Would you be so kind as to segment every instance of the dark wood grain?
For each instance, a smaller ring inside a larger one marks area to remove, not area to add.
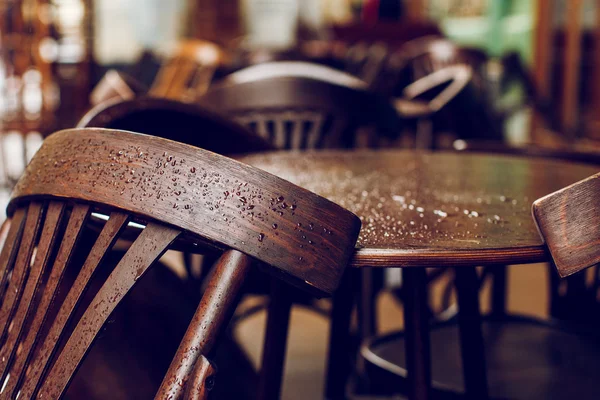
[[[518,157],[401,151],[362,151],[282,152],[244,157],[242,161],[263,169],[330,199],[358,215],[363,223],[352,265],[357,266],[388,267],[425,266],[429,267],[527,263],[546,261],[548,257],[547,251],[531,217],[530,207],[534,200],[598,172],[596,168],[587,165],[540,159],[529,159]]]
[[[277,277],[285,279],[317,295],[327,295],[335,289],[353,251],[361,224],[356,216],[331,202],[263,171],[216,154],[184,144],[132,132],[95,129],[80,129],[56,133],[46,140],[17,185],[7,211],[11,221],[3,230],[5,244],[0,255],[2,278],[8,287],[0,307],[0,367],[3,383],[0,399],[23,398],[62,398],[88,350],[119,304],[159,257],[179,239],[186,250],[206,246],[227,250],[219,260],[201,302],[155,398],[206,398],[215,369],[207,360],[235,308],[242,284],[253,260]],[[119,261],[114,260],[111,250],[131,221],[138,223],[132,243]],[[102,230],[84,229],[92,212],[109,217],[101,224]]]
[[[185,396],[186,400],[200,400],[207,399],[215,383],[215,378],[217,371],[207,358],[201,355],[196,362],[192,378],[187,385]]]
[[[26,281],[24,290],[14,317],[11,323],[11,328],[6,335],[3,346],[0,350],[0,376],[3,381],[6,378],[7,366],[11,364],[17,350],[17,344],[24,333],[24,323],[33,311],[33,298],[37,291],[41,282],[41,278],[47,269],[51,250],[56,242],[59,224],[64,210],[64,204],[57,202],[52,202],[48,206],[44,223],[41,234],[41,238],[38,244],[34,261]]]
[[[535,201],[532,206],[533,216],[546,243],[561,277],[568,276],[600,262],[600,173],[599,173],[556,192]]]
[[[77,308],[81,301],[84,294],[103,259],[105,258],[109,250],[116,241],[120,232],[125,228],[129,218],[127,214],[115,212],[110,217],[92,248],[73,285],[62,304],[58,313],[52,323],[49,331],[41,344],[41,349],[32,360],[27,372],[27,378],[22,389],[22,395],[26,398],[32,397],[41,386],[43,377],[50,367],[51,360],[58,350],[58,345],[61,339],[65,337],[68,324],[73,318]]]
[[[129,211],[150,219],[164,220],[209,240],[212,245],[237,249],[277,268],[268,270],[297,285],[304,286],[318,294],[330,293],[336,288],[344,268],[353,253],[355,238],[360,228],[360,222],[357,217],[339,206],[306,190],[257,169],[213,153],[160,138],[110,130],[91,129],[63,131],[50,136],[30,164],[15,190],[9,209],[9,214],[19,202],[32,197],[71,197]]]
[[[5,392],[16,396],[17,385],[23,378],[26,368],[23,367],[28,364],[33,355],[32,352],[38,342],[43,339],[39,333],[42,326],[46,320],[57,295],[57,291],[61,284],[66,266],[70,260],[77,242],[80,237],[89,214],[89,206],[81,205],[74,207],[69,218],[68,224],[65,231],[47,283],[40,301],[37,305],[36,311],[25,338],[22,343],[20,358],[18,356],[10,368],[10,373],[14,378],[8,381]]]
[[[252,259],[244,254],[234,250],[228,250],[223,254],[214,267],[213,275],[203,296],[200,304],[193,318],[164,379],[155,397],[156,400],[165,399],[177,399],[181,397],[186,389],[186,380],[190,375],[199,356],[210,353],[219,334],[225,326],[235,308],[239,291],[250,268]]]
[[[95,127],[133,131],[177,141],[222,154],[239,154],[269,150],[275,148],[268,142],[242,126],[215,113],[201,107],[172,100],[146,97],[139,97],[134,99],[123,101],[119,99],[104,102],[91,110],[78,122],[78,127]]]
[[[38,396],[45,398],[60,398],[64,392],[74,373],[98,333],[110,315],[135,283],[139,279],[145,274],[148,269],[167,249],[170,244],[181,232],[179,230],[162,225],[150,223],[142,232],[113,271],[95,297],[92,302],[72,333],[55,363],[63,368],[53,368],[47,376],[39,392]]]
[[[28,210],[20,246],[17,254],[8,285],[8,286],[0,307],[0,319],[1,339],[4,340],[9,327],[9,323],[14,315],[26,281],[27,270],[30,264],[35,245],[35,240],[40,226],[43,204],[36,202],[32,202],[28,208]]]

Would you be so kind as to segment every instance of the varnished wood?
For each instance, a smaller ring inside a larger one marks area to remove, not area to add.
[[[220,332],[224,327],[235,307],[238,294],[245,277],[249,271],[252,260],[244,254],[234,250],[229,250],[222,255],[215,265],[213,275],[204,294],[201,302],[193,318],[155,398],[156,400],[165,399],[180,399],[186,388],[186,380],[192,371],[196,360],[201,354],[208,354],[212,349]]]
[[[11,225],[4,228],[5,243],[0,258],[2,275],[8,286],[0,310],[0,332],[2,339],[0,369],[4,385],[0,399],[27,398],[62,398],[70,382],[93,342],[118,305],[160,256],[181,237],[181,246],[205,245],[227,249],[221,259],[156,398],[172,397],[205,398],[214,369],[207,359],[236,304],[239,291],[254,256],[266,270],[320,296],[334,290],[351,255],[360,226],[358,218],[335,204],[262,171],[221,156],[184,144],[130,132],[91,129],[57,132],[47,140],[32,161],[15,189],[8,210]],[[130,222],[138,222],[138,233],[120,261],[111,266],[107,256]],[[99,233],[93,230],[83,234],[91,211],[108,216]],[[248,228],[256,224],[260,232]],[[247,237],[238,236],[245,228]],[[268,226],[270,234],[261,233]],[[235,250],[235,242],[243,252]]]
[[[42,209],[42,204],[38,203],[31,203],[28,208],[21,244],[15,259],[7,289],[3,296],[0,308],[0,320],[1,338],[4,339],[9,327],[9,323],[14,315],[17,306],[24,287],[27,270],[30,264],[34,248],[35,239],[39,231]]]
[[[165,138],[188,144],[222,154],[238,154],[265,151],[275,148],[268,142],[242,126],[222,117],[215,113],[192,104],[188,104],[172,100],[147,97],[139,97],[134,99],[123,101],[118,99],[102,103],[91,110],[78,122],[78,127],[92,127],[127,130]]]
[[[160,138],[109,130],[89,129],[85,130],[69,130],[56,133],[47,139],[28,167],[15,189],[9,210],[13,210],[20,199],[52,196],[71,197],[124,209],[144,217],[168,221],[210,240],[210,244],[221,248],[225,246],[240,250],[280,269],[282,278],[301,286],[307,286],[317,294],[331,293],[336,287],[346,262],[351,257],[354,240],[347,236],[358,233],[360,225],[358,218],[337,205],[322,198],[262,171],[213,153]],[[124,199],[122,194],[134,187],[139,188]],[[285,244],[287,251],[273,251],[279,244]]]
[[[62,368],[53,368],[47,376],[39,392],[38,396],[45,398],[60,398],[64,392],[71,378],[95,337],[110,315],[135,283],[160,256],[165,252],[172,241],[180,234],[180,230],[157,224],[149,223],[139,236],[108,278],[89,306],[90,311],[81,318],[56,361]]]
[[[11,323],[11,329],[6,335],[4,344],[0,350],[0,376],[3,381],[6,377],[7,367],[12,361],[17,349],[17,344],[24,333],[23,324],[33,311],[33,298],[37,291],[41,281],[41,277],[47,269],[51,249],[54,245],[57,238],[57,234],[58,226],[64,210],[64,205],[58,202],[54,202],[49,205],[41,235],[41,239],[37,247],[35,259],[28,277],[26,283],[16,314]]]
[[[51,368],[49,364],[58,350],[57,346],[67,330],[67,326],[72,319],[83,296],[98,268],[108,251],[116,241],[120,232],[124,229],[128,221],[128,214],[115,212],[111,216],[91,250],[71,289],[64,300],[56,317],[52,322],[50,330],[41,344],[41,348],[30,364],[26,380],[22,389],[22,395],[26,398],[32,397],[40,388],[42,376]],[[70,378],[70,374],[65,377]]]
[[[596,173],[596,167],[558,161],[501,156],[400,151],[335,151],[300,153],[282,152],[244,157],[243,161],[263,169],[324,196],[357,214],[364,221],[352,264],[356,266],[388,267],[393,266],[417,267],[466,266],[539,262],[548,260],[547,251],[531,218],[530,207],[535,199]]]
[[[593,265],[600,263],[600,208],[599,204],[600,190],[600,173],[599,173],[535,201],[532,206],[533,216],[551,254],[557,269],[561,277],[566,277]]]
[[[217,372],[216,369],[205,356],[200,355],[194,368],[194,372],[192,378],[188,383],[185,395],[186,400],[202,400],[207,399],[215,383],[215,376]]]
[[[73,209],[56,257],[54,263],[48,282],[34,316],[31,324],[25,338],[22,343],[21,356],[17,357],[10,369],[10,374],[15,378],[10,380],[5,389],[8,394],[16,395],[16,390],[17,384],[23,377],[25,371],[24,367],[30,360],[33,355],[32,352],[38,342],[42,339],[38,333],[41,327],[47,319],[50,308],[51,309],[57,295],[57,291],[62,281],[65,269],[70,260],[77,242],[81,235],[83,227],[89,214],[89,206],[79,205]]]

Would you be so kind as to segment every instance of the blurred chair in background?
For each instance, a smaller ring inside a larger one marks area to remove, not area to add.
[[[168,56],[159,70],[149,91],[150,96],[174,99],[189,102],[206,92],[211,83],[216,69],[225,62],[225,54],[219,46],[210,42],[199,40],[185,40],[178,43],[174,54]]]
[[[296,62],[264,63],[230,75],[198,99],[199,104],[228,116],[246,125],[279,148],[287,149],[344,148],[377,146],[377,136],[394,136],[398,134],[401,122],[393,108],[386,99],[368,91],[365,83],[348,74],[315,64]],[[361,130],[373,127],[373,131]]]

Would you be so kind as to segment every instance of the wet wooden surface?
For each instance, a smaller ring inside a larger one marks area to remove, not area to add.
[[[573,185],[534,202],[533,209],[533,215],[549,249],[559,274],[563,277],[576,273],[586,268],[600,263],[600,174],[595,175]]]
[[[267,269],[278,276],[319,295],[331,293],[335,288],[352,253],[360,222],[357,217],[330,201],[260,170],[208,151],[180,143],[156,137],[115,130],[89,128],[60,131],[48,137],[16,186],[8,210],[10,216],[18,204],[32,198],[60,197],[100,203],[99,211],[116,208],[136,214],[137,222],[144,224],[152,220],[165,220],[193,235],[184,235],[200,247],[206,246],[236,249],[278,269]]]
[[[363,222],[353,262],[354,266],[448,266],[527,263],[548,260],[548,255],[531,216],[532,201],[598,172],[597,168],[588,165],[541,159],[476,154],[436,153],[405,151],[361,151],[331,151],[306,153],[280,152],[243,157],[242,161],[270,172],[327,198],[357,214]]]

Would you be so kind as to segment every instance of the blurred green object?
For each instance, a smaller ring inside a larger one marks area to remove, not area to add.
[[[473,6],[474,1],[456,0],[432,0],[429,7],[429,15],[438,21],[442,30],[446,36],[461,45],[485,49],[492,57],[499,57],[510,51],[516,51],[529,65],[532,60],[532,38],[534,23],[534,9],[535,3],[531,0],[481,0],[479,7]],[[469,3],[470,7],[466,7],[464,3]],[[468,11],[474,9],[476,13]]]

